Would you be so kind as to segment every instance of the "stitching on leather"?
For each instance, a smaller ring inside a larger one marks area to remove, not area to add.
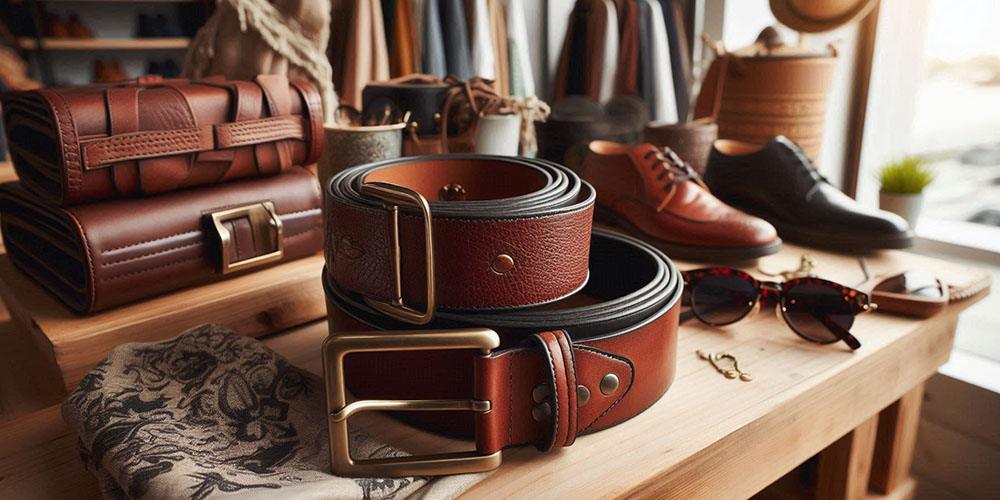
[[[564,344],[568,347],[569,355],[570,371],[573,375],[573,380],[569,382],[569,377],[567,376],[568,391],[575,391],[577,383],[576,376],[575,357],[573,351],[573,346],[567,334],[564,330],[560,330],[559,343]],[[567,437],[564,446],[570,441],[570,432],[572,432],[575,437],[577,422],[570,422],[567,424],[568,430]],[[570,407],[571,417],[575,410],[574,408]],[[576,411],[577,417],[578,419],[578,411]]]
[[[91,301],[86,310],[92,310],[96,303],[96,275],[90,248],[89,246],[87,237],[83,227],[73,213],[69,211],[65,211],[74,222],[79,230],[90,270],[90,292]]]
[[[599,421],[625,397],[629,393],[634,382],[635,372],[634,364],[627,358],[611,354],[593,347],[582,345],[577,345],[576,348],[602,356],[612,360],[626,363],[630,370],[630,380],[629,385],[619,398],[584,428],[581,432],[585,432]]]
[[[195,230],[179,233],[177,233],[162,237],[143,241],[131,244],[102,251],[101,253],[104,254],[141,245],[174,237],[184,235],[199,233],[200,231]]]
[[[108,282],[132,275],[139,274],[158,269],[172,266],[178,264],[202,258],[202,256],[198,255],[178,260],[163,264],[140,270],[132,271],[116,275],[103,279],[102,282]]]
[[[204,242],[197,242],[169,248],[133,257],[127,258],[101,264],[102,267],[107,267],[118,264],[132,261],[151,256],[192,247],[202,245]]]
[[[103,282],[108,282],[130,275],[138,274],[162,268],[197,259],[201,259],[203,257],[199,255],[159,265],[144,269],[124,273],[106,278],[101,280]],[[286,239],[304,234],[305,233],[298,233],[298,234],[286,237]],[[93,267],[91,272],[93,273]]]
[[[82,184],[82,169],[80,163],[80,153],[76,135],[76,127],[63,97],[56,93],[43,91],[45,98],[51,105],[58,124],[58,132],[63,144],[63,160],[66,166],[65,173],[67,191],[71,188],[78,189]]]
[[[164,155],[181,154],[187,150],[199,148],[201,139],[201,129],[179,129],[175,130],[152,132],[143,132],[138,136],[114,136],[92,143],[86,149],[87,163],[104,164],[133,158],[137,155],[158,154]]]
[[[199,233],[201,231],[196,230],[179,233],[177,233],[162,237],[143,241],[119,247],[103,250],[101,255],[153,242],[184,235]],[[281,217],[303,213],[316,212],[320,211],[320,209],[309,209],[289,213],[277,214]],[[320,226],[320,222],[302,231],[284,236],[287,238],[295,236],[311,231]]]
[[[542,346],[548,357],[550,372],[552,383],[552,404],[551,406],[553,414],[552,435],[550,439],[551,444],[547,445],[547,449],[553,448],[558,435],[559,425],[559,400],[557,383],[558,381],[555,372],[555,365],[551,350],[548,346],[546,340],[542,335],[546,333],[552,334],[550,332],[545,332],[536,335],[541,342]]]

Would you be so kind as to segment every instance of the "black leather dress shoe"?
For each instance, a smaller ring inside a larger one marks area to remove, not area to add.
[[[714,195],[730,205],[766,220],[774,226],[782,239],[817,247],[861,251],[912,246],[914,235],[907,222],[896,214],[864,207],[829,183],[797,145],[783,136],[777,136],[762,146],[730,140],[719,140],[714,143],[708,161],[704,180]]]

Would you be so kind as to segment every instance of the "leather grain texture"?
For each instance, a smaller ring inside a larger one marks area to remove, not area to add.
[[[228,81],[220,77],[193,80],[152,78],[108,84],[78,86],[6,93],[2,100],[5,125],[8,134],[13,163],[24,188],[48,202],[63,206],[102,199],[146,196],[196,186],[277,173],[293,166],[316,162],[322,147],[322,107],[318,94],[307,82],[291,81],[280,75],[260,75],[253,81]]]
[[[595,230],[590,241],[590,279],[585,288],[568,300],[540,308],[497,311],[484,310],[462,311],[439,310],[429,328],[488,327],[500,334],[500,347],[487,355],[469,350],[382,352],[354,353],[344,359],[346,385],[358,398],[383,399],[475,399],[492,402],[490,411],[470,417],[462,412],[403,412],[397,417],[432,430],[453,435],[475,436],[479,453],[489,454],[513,445],[534,444],[544,450],[573,444],[577,435],[609,428],[638,414],[658,400],[672,384],[676,367],[677,334],[682,284],[678,271],[664,254],[644,242],[615,233]],[[331,333],[416,328],[387,318],[367,305],[361,296],[336,284],[327,269],[324,280]],[[610,374],[617,378],[618,385],[605,393],[600,382]],[[536,419],[533,413],[542,404],[550,405],[549,418]],[[534,388],[548,383],[549,395],[537,401]],[[590,397],[584,402],[577,399],[577,385],[586,388]]]
[[[593,189],[565,168],[545,161],[482,155],[451,155],[386,161],[351,168],[333,176],[325,192],[326,219],[325,252],[328,271],[340,286],[378,299],[391,299],[394,295],[393,229],[392,216],[381,200],[361,194],[362,183],[374,181],[387,182],[415,190],[429,201],[432,217],[437,305],[441,308],[489,309],[521,307],[551,302],[572,294],[586,283],[594,194]],[[399,222],[401,272],[405,301],[409,304],[426,304],[426,255],[423,215],[414,209],[401,206]],[[460,185],[465,193],[466,201],[445,201],[440,199],[443,186]],[[498,271],[494,262],[503,255],[513,262],[511,270]]]
[[[153,197],[114,200],[62,208],[53,206],[14,183],[0,186],[0,225],[7,251],[15,265],[76,312],[89,313],[185,287],[222,279],[219,237],[208,217],[212,212],[271,200],[283,226],[284,261],[315,254],[321,247],[321,214],[318,181],[302,167],[293,167],[282,175],[251,179],[175,192]],[[223,222],[233,238],[229,251],[231,261],[241,261],[268,252],[269,247],[252,228],[248,218],[240,217]]]

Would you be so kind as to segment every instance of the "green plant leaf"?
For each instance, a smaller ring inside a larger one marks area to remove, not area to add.
[[[919,194],[935,179],[935,172],[927,164],[926,160],[919,156],[906,156],[900,160],[886,164],[879,173],[879,179],[882,191],[891,193],[908,194]]]

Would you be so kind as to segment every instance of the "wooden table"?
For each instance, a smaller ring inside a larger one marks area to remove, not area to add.
[[[529,447],[504,450],[503,467],[465,494],[462,498],[560,498],[631,497],[664,498],[746,498],[763,491],[762,496],[783,497],[779,479],[818,453],[815,483],[803,490],[820,498],[909,498],[915,485],[909,474],[924,383],[949,356],[959,312],[986,294],[987,290],[923,321],[881,313],[861,315],[852,330],[864,346],[853,354],[842,344],[819,346],[801,340],[769,312],[722,330],[687,322],[680,330],[677,378],[668,393],[646,412],[610,430],[579,437],[572,447],[544,455]],[[57,381],[33,371],[29,350],[8,321],[0,328],[0,416],[0,498],[98,498],[97,483],[77,458],[74,435],[60,419],[57,403],[64,393]],[[386,442],[415,453],[471,447],[469,443],[421,433],[380,415],[366,414],[351,420]],[[319,345],[327,333],[325,323],[318,322],[264,338],[264,342],[296,364],[315,373],[320,369]],[[984,276],[978,270],[900,252],[886,252],[866,259],[875,273],[916,268],[928,269],[952,284],[969,283]],[[863,280],[855,258],[807,250],[817,260],[819,275],[850,285]],[[726,351],[738,357],[740,367],[754,376],[753,382],[726,379],[694,354],[698,350]],[[802,250],[788,245],[781,254],[760,260],[760,268],[773,271],[796,268]],[[696,265],[679,262],[682,270]]]

